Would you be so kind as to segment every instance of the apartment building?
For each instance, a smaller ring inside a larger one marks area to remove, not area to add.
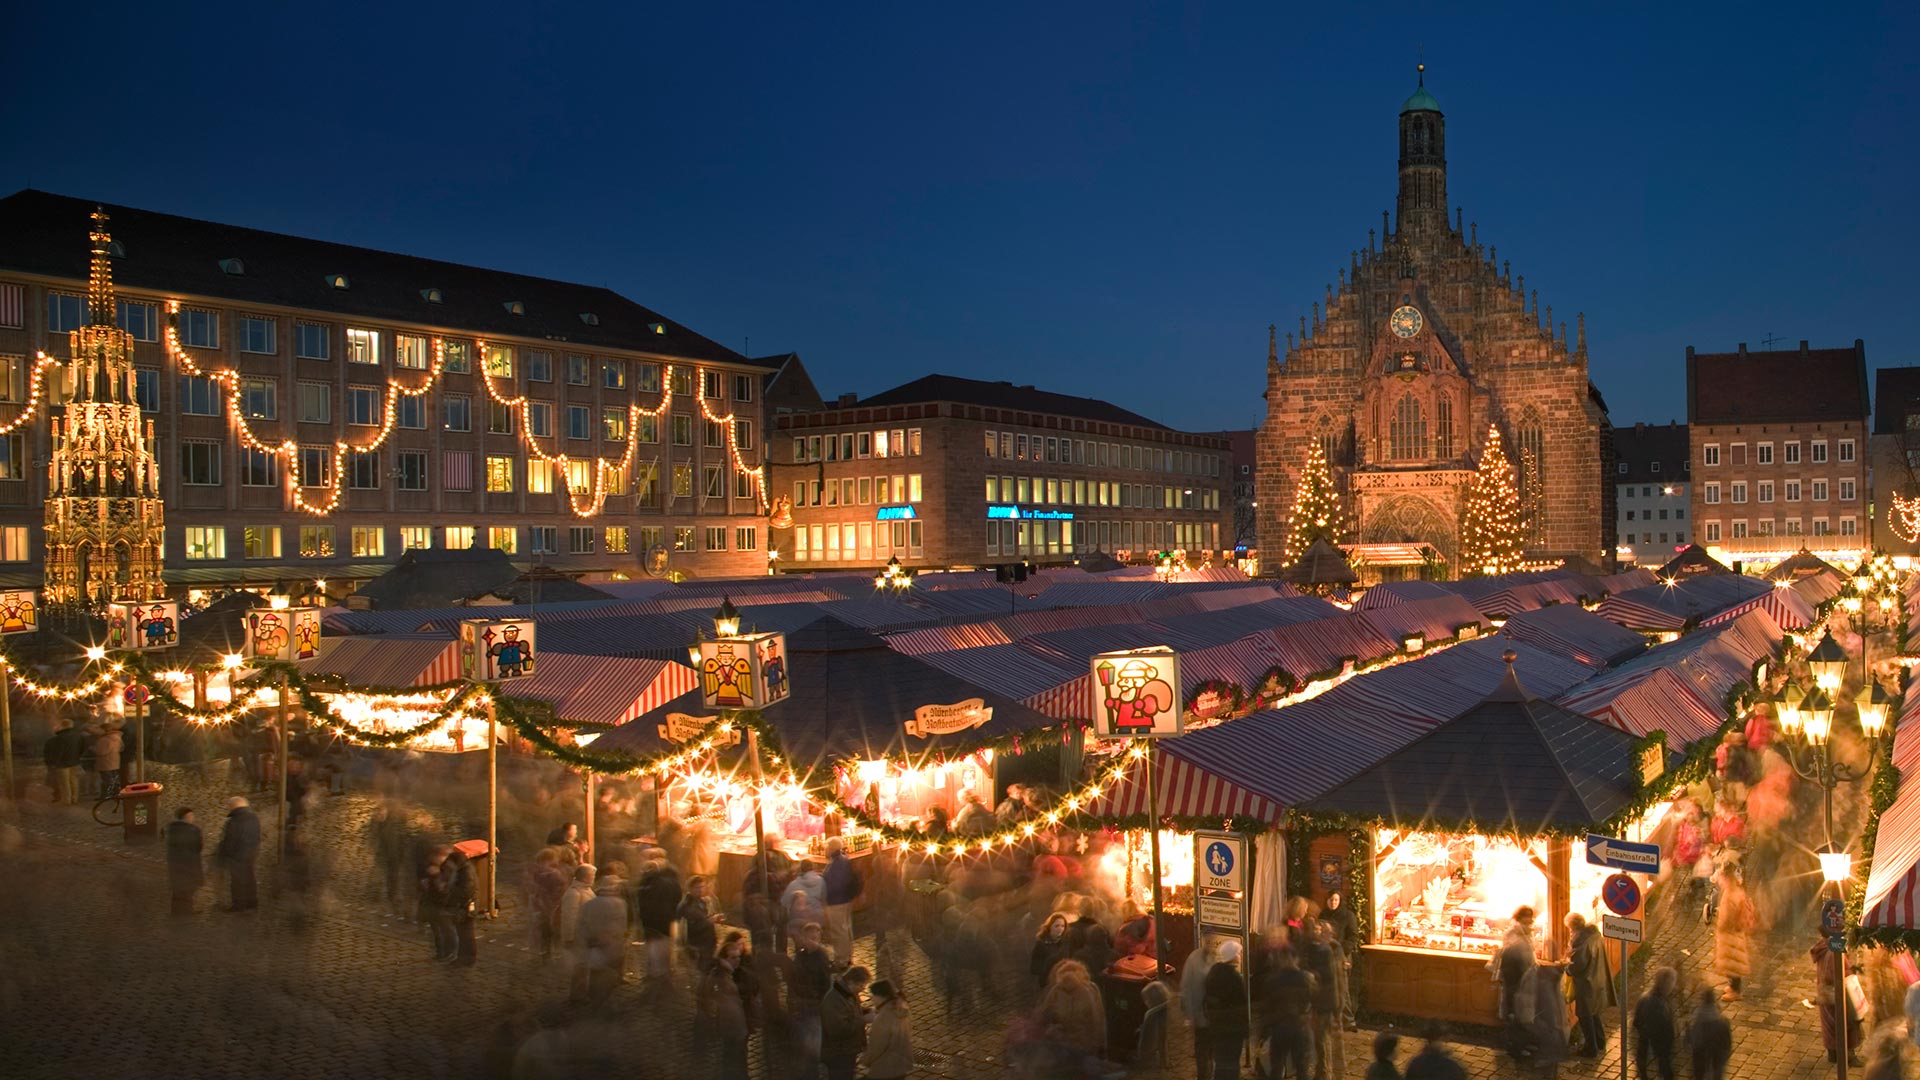
[[[1864,344],[1857,339],[1850,348],[1810,349],[1804,340],[1797,350],[1750,352],[1744,344],[1733,353],[1687,353],[1688,432],[1693,486],[1690,508],[1696,525],[1696,539],[1724,563],[1740,562],[1766,566],[1804,548],[1837,565],[1851,565],[1869,550],[1866,456],[1869,406]]]
[[[1616,502],[1616,552],[1621,564],[1659,566],[1670,560],[1675,552],[1692,542],[1689,515],[1691,486],[1688,426],[1671,421],[1668,425],[1639,424],[1613,428]]]
[[[108,205],[119,326],[132,336],[139,405],[154,423],[167,517],[165,566],[170,587],[199,588],[326,578],[346,584],[380,574],[405,550],[487,548],[584,576],[715,575],[765,572],[762,392],[768,368],[610,290]],[[0,419],[16,425],[0,438],[0,573],[37,579],[49,412],[64,400],[57,369],[36,364],[38,353],[66,360],[70,332],[85,323],[90,201],[30,190],[0,199]]]
[[[1191,564],[1232,544],[1229,441],[1224,435],[1182,433],[1109,403],[999,382],[931,375],[862,400],[845,399],[820,411],[778,416],[773,469],[775,542],[783,569],[882,566],[897,557],[903,566],[958,567],[1012,563],[1067,564],[1096,551],[1143,564],[1157,551],[1184,550]]]
[[[1869,444],[1873,550],[1908,556],[1920,554],[1920,367],[1879,368],[1875,373],[1873,428]]]

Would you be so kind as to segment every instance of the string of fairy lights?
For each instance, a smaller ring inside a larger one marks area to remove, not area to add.
[[[232,428],[246,449],[278,457],[284,464],[284,484],[292,507],[315,516],[328,516],[338,508],[346,486],[338,479],[351,454],[376,453],[387,441],[398,421],[400,399],[425,397],[439,381],[447,363],[444,339],[431,338],[431,362],[420,385],[410,386],[396,378],[389,377],[378,431],[365,443],[334,442],[334,475],[308,484],[300,445],[290,438],[275,443],[256,435],[243,406],[243,376],[234,368],[204,369],[180,343],[177,320],[180,302],[170,300],[164,339],[167,354],[184,373],[218,382],[223,387]],[[617,457],[575,457],[562,452],[549,453],[538,444],[529,414],[531,403],[527,395],[507,396],[495,384],[496,377],[512,377],[510,372],[495,373],[488,343],[479,340],[474,347],[482,384],[490,400],[510,410],[516,437],[533,459],[555,472],[566,492],[572,512],[581,519],[598,516],[615,488],[625,491],[637,453],[641,418],[657,420],[666,415],[674,399],[675,366],[662,364],[661,400],[650,410],[633,401],[626,410],[625,451]],[[750,478],[759,508],[767,507],[766,466],[749,465],[739,445],[734,412],[718,416],[697,388],[708,374],[703,366],[690,366],[702,417],[722,428],[729,462],[735,471]],[[58,362],[41,353],[32,374],[28,409],[0,431],[2,435],[28,420],[39,405],[44,367]],[[324,500],[310,501],[303,492],[310,486],[327,490]],[[587,477],[576,477],[573,464],[590,463]]]

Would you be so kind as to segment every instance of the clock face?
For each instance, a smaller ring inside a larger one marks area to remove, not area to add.
[[[1410,305],[1404,305],[1392,311],[1389,322],[1392,330],[1398,337],[1411,338],[1419,332],[1423,324],[1423,318],[1418,309]]]

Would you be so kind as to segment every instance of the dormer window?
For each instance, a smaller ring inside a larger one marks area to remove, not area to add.
[[[330,274],[325,277],[325,281],[328,287],[338,290],[347,290],[349,287],[349,280],[347,276],[343,274]]]
[[[438,288],[431,288],[425,288],[420,290],[420,294],[425,302],[435,304],[439,304],[443,302],[442,291]]]
[[[1660,462],[1656,460],[1651,462],[1650,467],[1650,471],[1656,474],[1661,471]]]
[[[503,302],[503,306],[509,314],[522,317],[525,313],[525,304],[520,301],[515,300]]]
[[[246,273],[243,261],[237,258],[226,258],[219,261],[220,269],[226,274],[232,276],[242,276]]]
[[[581,312],[578,316],[582,323],[589,326],[598,326],[601,320],[597,314],[589,312]]]
[[[663,323],[658,322],[648,323],[648,330],[657,335],[664,335],[665,331],[665,327]]]

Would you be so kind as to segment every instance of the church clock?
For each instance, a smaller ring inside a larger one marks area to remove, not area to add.
[[[1416,306],[1404,305],[1397,308],[1392,312],[1389,320],[1392,331],[1401,338],[1411,338],[1418,334],[1423,324],[1423,318]]]

